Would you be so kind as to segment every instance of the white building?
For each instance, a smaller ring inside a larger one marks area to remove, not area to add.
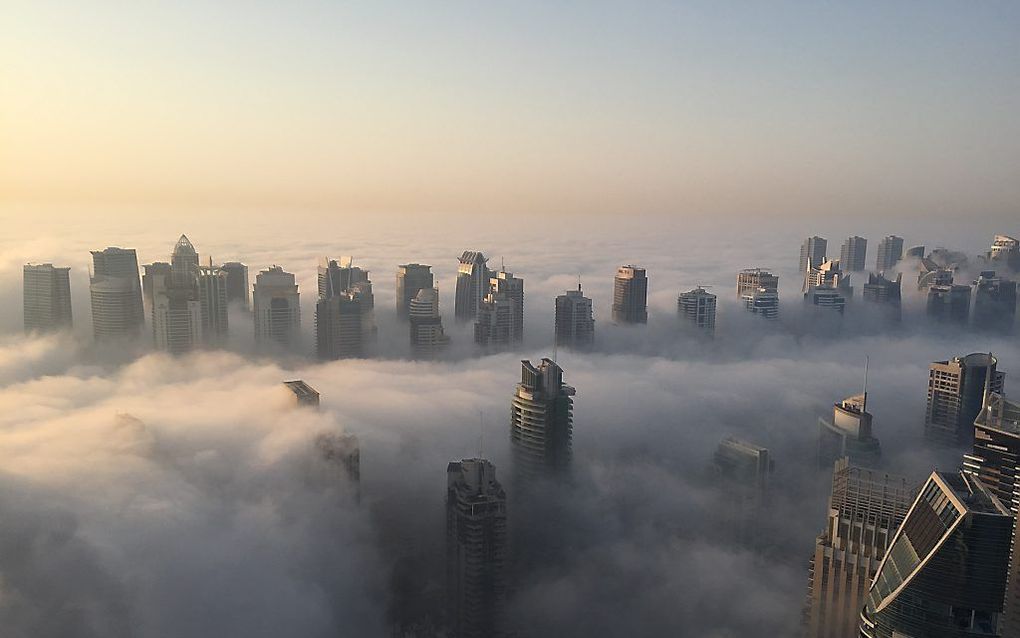
[[[295,345],[299,339],[300,323],[300,294],[293,274],[285,271],[279,266],[275,265],[262,271],[257,275],[253,290],[253,312],[256,342],[262,344],[277,343],[287,345]]]
[[[413,356],[417,358],[428,358],[433,357],[443,350],[449,344],[449,338],[444,334],[439,307],[439,292],[437,288],[421,288],[409,303],[408,310],[410,325],[410,340]]]
[[[708,336],[714,336],[716,316],[717,297],[699,286],[694,289],[680,294],[678,298],[678,316],[689,321]]]
[[[68,330],[72,329],[72,315],[68,267],[55,267],[49,263],[37,265],[25,265],[23,271],[23,298],[24,328],[26,333]]]

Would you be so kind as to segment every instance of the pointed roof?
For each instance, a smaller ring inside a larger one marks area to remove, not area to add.
[[[176,244],[174,249],[173,254],[197,254],[197,252],[192,244],[186,235],[182,234]]]

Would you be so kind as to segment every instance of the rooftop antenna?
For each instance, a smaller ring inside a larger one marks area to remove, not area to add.
[[[866,355],[866,361],[864,379],[863,398],[863,402],[862,411],[866,411],[867,403],[867,395],[868,377],[870,361],[870,356]]]
[[[993,356],[991,352],[989,352],[988,366],[986,367],[986,371],[982,403],[982,408],[988,407],[988,402],[990,391],[990,380],[992,373],[992,367]]]
[[[480,459],[484,457],[484,449],[483,445],[484,441],[484,414],[482,410],[479,410],[479,445],[478,449],[479,451],[478,455]]]
[[[505,269],[505,260],[503,256],[501,256],[501,272],[506,272]]]
[[[582,292],[581,281],[581,275],[579,272],[577,277],[578,283],[577,288],[578,292]]]

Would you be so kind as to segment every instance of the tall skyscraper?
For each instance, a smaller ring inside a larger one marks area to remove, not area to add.
[[[779,315],[779,299],[777,290],[761,287],[754,290],[745,292],[741,298],[747,310],[768,320],[777,320]]]
[[[524,286],[522,279],[514,277],[512,273],[502,271],[491,277],[489,292],[479,306],[474,330],[475,342],[486,349],[501,349],[523,341],[523,320]]]
[[[92,251],[93,269],[90,279],[90,295],[94,334],[97,341],[126,337],[135,337],[140,334],[145,324],[143,303],[138,264],[135,250],[110,247],[100,251]]]
[[[365,356],[376,333],[374,317],[374,297],[368,271],[353,266],[351,257],[343,257],[339,261],[326,259],[319,265],[318,280],[318,296],[315,319],[317,352],[320,359],[326,360]]]
[[[905,477],[855,466],[846,458],[835,460],[826,529],[816,538],[814,552],[809,569],[809,588],[806,615],[806,638],[858,638],[861,611],[870,585],[896,531],[904,519],[913,499],[913,491]]]
[[[799,272],[806,272],[811,268],[816,268],[826,261],[827,240],[818,236],[813,236],[808,238],[803,242],[800,253],[800,257]]]
[[[852,295],[852,288],[849,274],[841,266],[841,262],[837,260],[829,260],[817,267],[810,267],[805,275],[803,290],[807,291],[812,287],[828,286],[837,289],[848,297]]]
[[[840,262],[844,270],[848,272],[858,272],[866,269],[867,239],[859,236],[851,236],[845,241],[841,247]]]
[[[828,467],[839,458],[848,457],[853,464],[866,467],[875,467],[879,460],[881,453],[879,440],[873,435],[872,427],[873,417],[867,410],[867,391],[848,397],[833,405],[833,415],[831,419],[819,418],[819,463],[821,467]]]
[[[503,609],[506,592],[507,532],[506,494],[496,478],[494,466],[486,459],[475,458],[449,463],[447,470],[446,529],[447,613],[450,635],[454,638],[499,638],[504,635]]]
[[[934,472],[922,488],[895,535],[872,583],[861,616],[861,637],[866,638],[924,637],[929,638],[962,638],[970,636],[1000,637],[997,628],[1003,608],[1014,518],[1009,511],[980,481],[964,473],[954,474]]]
[[[171,275],[173,285],[177,287],[192,286],[196,277],[199,266],[199,256],[194,246],[186,236],[182,234],[174,247],[171,257]]]
[[[576,389],[563,383],[563,371],[555,362],[545,357],[537,367],[527,360],[522,361],[522,377],[516,388],[512,403],[511,426],[511,439],[515,473],[525,479],[551,475],[568,471],[571,463],[572,417],[573,398]]]
[[[767,448],[728,435],[719,443],[712,460],[711,471],[723,494],[719,510],[722,516],[720,534],[739,544],[760,548],[766,541],[765,519],[769,504],[774,463]]]
[[[989,252],[989,258],[996,261],[1004,261],[1012,265],[1020,256],[1020,240],[1009,236],[1000,234],[995,236]]]
[[[236,304],[246,310],[249,310],[249,281],[248,268],[245,264],[237,262],[228,262],[221,265],[220,269],[226,273],[226,284],[227,300],[229,304]]]
[[[477,316],[479,306],[489,291],[489,282],[494,273],[487,268],[487,261],[482,252],[474,251],[465,251],[459,260],[455,297],[455,316],[458,321],[474,320]]]
[[[195,295],[194,287],[177,285],[173,270],[170,277],[156,281],[153,292],[154,304],[152,312],[154,344],[157,349],[176,355],[184,354],[197,348],[201,344],[202,336],[201,306]]]
[[[888,279],[882,274],[869,273],[868,282],[863,286],[862,297],[864,301],[896,309],[896,317],[899,318],[899,311],[901,304],[901,291],[902,273],[898,273],[895,279]]]
[[[252,295],[253,300],[255,335],[256,343],[263,346],[273,343],[289,346],[296,345],[300,336],[300,294],[294,275],[283,270],[280,266],[275,265],[260,272],[256,277]]]
[[[196,273],[198,296],[201,314],[203,340],[207,345],[216,346],[225,344],[227,339],[228,325],[228,318],[227,305],[228,301],[227,286],[227,273],[221,269],[211,266],[199,266]]]
[[[840,314],[845,313],[846,299],[839,289],[827,284],[816,286],[810,286],[804,294],[805,305],[836,311]]]
[[[432,287],[427,287],[419,290],[409,304],[410,339],[412,355],[417,358],[432,358],[445,349],[449,342],[449,337],[445,336],[439,306],[439,289]]]
[[[893,268],[900,262],[903,257],[903,250],[904,242],[903,238],[893,235],[889,235],[879,242],[877,251],[876,264],[876,272],[883,273]]]
[[[410,303],[422,289],[430,289],[434,287],[434,280],[430,265],[414,264],[399,265],[396,277],[396,308],[398,317],[408,319]]]
[[[142,284],[144,303],[147,313],[151,322],[154,306],[154,301],[155,289],[158,283],[162,288],[170,276],[172,268],[170,263],[166,262],[154,262],[143,266]]]
[[[753,294],[761,288],[777,292],[779,279],[778,276],[774,275],[769,271],[758,268],[743,269],[737,276],[737,297],[743,300],[748,293]]]
[[[997,358],[987,353],[973,353],[966,356],[935,362],[930,365],[924,434],[927,440],[944,445],[971,445],[974,422],[983,405],[986,392],[1002,394],[1005,374],[997,370]]]
[[[699,286],[694,289],[680,294],[678,298],[678,315],[692,324],[708,336],[714,336],[715,326],[717,297]]]
[[[555,303],[555,341],[558,346],[583,349],[592,345],[594,341],[595,321],[593,315],[593,305],[591,299],[583,295],[580,282],[577,289],[567,291],[556,298]]]
[[[989,392],[979,413],[974,422],[974,439],[972,452],[964,455],[963,469],[981,480],[1015,516],[1020,510],[1020,404],[1008,401],[999,393]]]
[[[23,302],[24,328],[26,333],[68,330],[72,329],[72,315],[69,276],[69,267],[55,267],[49,263],[37,265],[27,264],[23,270]]]
[[[928,317],[940,323],[949,324],[966,325],[969,318],[971,291],[970,287],[965,285],[933,285],[928,289],[926,309]]]
[[[1016,282],[997,277],[995,271],[982,271],[975,282],[974,297],[973,324],[977,329],[1008,333],[1012,331],[1017,307]]]
[[[283,382],[283,385],[293,394],[295,404],[299,406],[318,408],[320,404],[320,393],[303,380],[292,380]]]
[[[614,281],[614,293],[612,311],[612,316],[615,323],[631,324],[636,323],[647,323],[647,279],[645,269],[630,265],[626,265],[618,268]]]

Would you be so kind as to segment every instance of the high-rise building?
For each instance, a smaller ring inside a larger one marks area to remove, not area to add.
[[[524,286],[522,279],[514,277],[512,273],[502,271],[491,277],[489,292],[478,308],[474,334],[476,343],[485,348],[492,349],[500,349],[523,341],[523,320]]]
[[[494,273],[487,268],[487,261],[483,253],[476,251],[465,251],[459,259],[455,298],[455,316],[458,321],[474,320],[478,314],[478,308],[489,291],[489,282]]]
[[[801,246],[800,257],[799,272],[806,272],[811,268],[816,268],[826,261],[827,240],[818,236],[813,236],[806,239]]]
[[[962,357],[956,357],[950,360],[934,362],[930,365],[924,433],[927,440],[944,445],[971,445],[974,422],[984,403],[986,393],[1003,393],[1005,374],[997,370],[997,359],[989,353],[973,353]]]
[[[876,272],[883,273],[894,268],[903,259],[903,250],[904,242],[903,238],[893,235],[889,235],[879,242],[877,251],[876,264]]]
[[[307,407],[319,408],[320,403],[320,393],[303,380],[292,380],[283,382],[283,385],[292,393],[296,405]]]
[[[193,286],[198,273],[199,263],[199,256],[194,246],[186,236],[182,234],[174,247],[171,257],[171,274],[172,282],[175,287]]]
[[[680,317],[687,320],[708,336],[714,336],[715,326],[717,297],[699,286],[689,291],[682,293],[678,296],[678,313]]]
[[[814,553],[810,562],[808,596],[806,612],[806,638],[859,638],[860,613],[870,585],[896,531],[904,519],[913,499],[913,491],[905,477],[856,466],[844,457],[835,461],[826,527],[816,539]]]
[[[845,311],[846,299],[841,292],[841,290],[827,284],[817,286],[810,286],[804,294],[805,305],[813,306],[829,310],[833,310],[841,314]]]
[[[999,393],[989,392],[983,406],[974,422],[974,440],[972,452],[964,455],[963,469],[981,480],[1015,516],[1020,510],[1020,404],[1008,401]]]
[[[144,304],[151,322],[154,305],[154,292],[158,282],[159,287],[163,287],[170,276],[172,268],[170,263],[166,262],[155,262],[143,266],[142,284]]]
[[[430,289],[434,287],[434,279],[430,265],[414,264],[399,265],[396,277],[396,311],[399,318],[408,318],[410,303],[422,289]]]
[[[895,279],[888,279],[882,274],[869,273],[868,282],[863,286],[862,297],[865,302],[872,304],[872,308],[877,308],[886,319],[894,321],[901,321],[901,291],[902,273],[898,273]]]
[[[777,320],[779,313],[779,299],[777,290],[761,287],[760,288],[745,292],[741,298],[747,310],[768,320]]]
[[[507,532],[506,494],[496,478],[494,466],[486,459],[475,458],[449,463],[447,470],[446,529],[447,615],[450,633],[452,638],[499,638],[504,635],[503,608],[506,594]]]
[[[974,284],[974,295],[973,324],[977,329],[1009,333],[1012,329],[1017,307],[1016,282],[997,277],[995,271],[982,271]]]
[[[757,548],[763,545],[767,534],[765,528],[765,518],[769,505],[774,462],[767,448],[728,435],[719,443],[712,460],[711,471],[723,494],[719,510],[722,517],[720,533],[731,536],[730,540]]]
[[[926,247],[922,245],[912,247],[906,251],[905,258],[910,259],[914,259],[919,260],[923,259],[925,255]]]
[[[647,323],[647,279],[645,269],[630,265],[626,265],[618,268],[614,281],[614,291],[612,311],[613,322],[628,324],[635,323]]]
[[[1020,240],[1006,235],[999,234],[994,237],[989,253],[989,258],[993,260],[1011,262],[1020,257]]]
[[[199,266],[196,275],[198,296],[201,314],[202,330],[203,341],[208,345],[222,345],[226,343],[228,328],[228,316],[227,273],[219,268],[211,266]]]
[[[845,241],[841,247],[840,262],[844,270],[848,272],[858,272],[866,269],[867,239],[859,236],[851,236]]]
[[[227,300],[229,304],[236,304],[246,310],[249,310],[249,281],[248,268],[245,264],[237,262],[228,262],[221,265],[220,269],[226,273],[226,284]]]
[[[156,282],[154,287],[153,326],[154,345],[158,349],[175,355],[184,354],[198,348],[202,341],[201,307],[192,287],[176,284],[173,271],[170,277]]]
[[[369,278],[369,271],[353,266],[353,258],[341,256],[340,260],[323,259],[318,269],[318,288],[319,300],[327,299],[334,296],[345,297],[349,301],[355,301],[362,315],[359,319],[361,344],[357,346],[358,354],[345,356],[365,356],[369,346],[375,339],[377,332],[374,316],[374,297],[372,283]],[[346,311],[350,311],[354,307],[345,301]],[[340,328],[334,326],[326,329],[335,332]],[[320,321],[317,317],[316,321],[317,331]],[[342,316],[334,313],[334,317]]]
[[[585,348],[593,345],[595,324],[592,300],[583,295],[580,282],[576,290],[569,290],[557,297],[555,301],[555,341],[558,346],[577,348]]]
[[[897,638],[901,637],[960,638],[975,636],[1000,637],[998,626],[1003,609],[1014,519],[1007,508],[977,479],[964,473],[954,474],[934,472],[925,483],[892,540],[869,591],[861,616],[860,635],[864,638]]]
[[[409,304],[410,340],[412,353],[415,358],[430,358],[435,356],[445,349],[449,342],[449,337],[445,336],[439,307],[439,289],[432,287],[427,287],[419,290]]]
[[[971,291],[970,287],[965,285],[932,285],[928,290],[926,307],[928,316],[937,322],[951,324],[966,325],[969,318]]]
[[[768,271],[758,268],[743,269],[737,276],[737,295],[738,299],[743,299],[746,294],[753,293],[762,288],[773,291],[778,291],[778,286],[779,278]]]
[[[563,371],[555,362],[545,357],[537,367],[527,360],[522,361],[522,377],[516,388],[512,403],[511,426],[511,439],[515,473],[526,479],[551,475],[568,471],[571,463],[572,417],[573,398],[576,389],[563,383]]]
[[[300,294],[294,275],[283,270],[280,266],[275,265],[258,273],[253,289],[254,330],[256,343],[264,346],[271,343],[281,344],[287,346],[296,345],[300,336]]]
[[[362,321],[364,315],[361,296],[355,291],[350,290],[327,297],[321,297],[317,300],[315,315],[316,350],[318,358],[322,360],[332,360],[346,358],[359,358],[364,356],[364,333]]]
[[[92,251],[93,271],[90,280],[90,295],[94,334],[96,341],[112,339],[122,337],[134,337],[140,334],[145,324],[143,303],[138,264],[135,250],[110,247],[100,251]]]
[[[860,394],[851,396],[833,405],[833,415],[831,419],[819,418],[819,463],[821,467],[828,467],[839,458],[847,457],[853,464],[866,467],[875,467],[879,460],[881,453],[879,440],[873,435],[872,427],[873,417],[867,410],[867,391]]]
[[[829,260],[817,267],[810,267],[805,275],[803,291],[807,292],[812,287],[828,286],[837,289],[848,297],[852,295],[852,288],[849,274],[842,269],[840,260]]]
[[[24,328],[26,333],[68,330],[72,329],[72,315],[69,276],[69,267],[55,267],[49,263],[37,265],[27,264],[23,270],[23,298]]]

